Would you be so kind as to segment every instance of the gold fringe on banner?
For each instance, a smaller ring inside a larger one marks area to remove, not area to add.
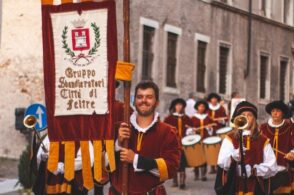
[[[110,171],[111,172],[115,171],[116,167],[115,160],[115,154],[114,150],[115,152],[114,145],[114,140],[105,140],[106,150],[108,156]]]
[[[65,146],[65,150],[64,155],[65,153],[64,160],[64,176],[66,180],[70,181],[75,178],[74,177],[75,170],[74,170],[75,152],[75,142],[73,141],[67,141],[63,142]]]
[[[61,4],[72,3],[73,3],[73,0],[61,0]]]
[[[47,168],[50,172],[54,173],[53,172],[57,170],[59,158],[59,142],[50,142],[49,156],[48,160],[48,164]]]
[[[99,182],[102,180],[102,162],[103,164],[102,159],[102,142],[100,139],[99,141],[97,140],[98,141],[93,141],[94,155],[94,179]]]
[[[44,5],[53,5],[53,1],[55,0],[41,0],[43,6]]]
[[[134,69],[135,65],[133,64],[121,61],[117,61],[116,71],[115,74],[115,78],[116,80],[131,81],[132,79],[132,73]]]
[[[80,141],[81,152],[82,156],[82,167],[83,183],[85,188],[89,190],[93,188],[94,186],[94,185],[91,168],[91,163],[89,151],[89,142],[87,141]]]
[[[94,0],[81,0],[81,2],[92,2]]]

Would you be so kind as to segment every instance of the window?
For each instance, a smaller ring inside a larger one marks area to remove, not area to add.
[[[207,43],[202,41],[198,40],[197,58],[197,91],[200,92],[205,92],[205,77],[206,63],[205,65],[206,59],[206,53]]]
[[[269,82],[270,78],[269,73],[270,75],[269,66],[269,59],[268,55],[264,54],[262,54],[261,53],[259,61],[260,59],[259,77],[259,98],[262,99],[269,99]]]
[[[290,0],[284,0],[283,11],[283,21],[284,23],[288,23],[288,19],[290,4]]]
[[[281,58],[280,63],[280,81],[279,85],[280,89],[279,93],[280,95],[280,99],[284,101],[287,100],[286,94],[287,96],[288,77],[287,73],[288,59],[286,58]]]
[[[142,64],[142,80],[147,80],[151,79],[152,81],[152,65],[154,56],[153,51],[153,47],[155,31],[155,28],[144,25],[143,26],[143,45]]]
[[[266,8],[267,0],[260,0],[260,4],[261,14],[265,16],[266,14]]]
[[[228,93],[227,89],[228,73],[228,66],[229,60],[230,46],[226,44],[221,44],[219,48],[219,66],[218,79],[219,77],[218,83],[219,81],[218,89],[219,93],[224,94]]]
[[[173,32],[168,32],[167,35],[168,35],[167,42],[167,57],[166,76],[166,86],[176,88],[176,68],[177,58],[176,60],[177,52],[177,46],[178,34],[172,33]]]

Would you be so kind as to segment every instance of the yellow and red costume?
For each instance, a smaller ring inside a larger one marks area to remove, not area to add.
[[[164,181],[170,178],[173,178],[179,168],[180,158],[180,148],[179,141],[176,134],[176,130],[171,126],[165,123],[158,121],[158,113],[155,114],[153,122],[146,128],[141,128],[136,121],[137,112],[134,112],[131,117],[131,136],[129,140],[129,148],[135,152],[135,156],[133,164],[129,164],[128,173],[128,195],[140,195],[149,193],[153,193],[157,195],[165,195],[166,193],[163,185]],[[117,168],[110,176],[111,184],[112,185],[109,192],[110,195],[120,194],[122,189],[122,164],[118,158],[116,158]],[[120,148],[117,141],[116,144],[116,156],[118,157]]]

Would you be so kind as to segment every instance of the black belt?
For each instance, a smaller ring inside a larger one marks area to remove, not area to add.
[[[156,187],[149,191],[141,194],[142,195],[156,195],[156,189],[161,186],[157,186],[159,187]],[[110,188],[110,189],[113,193],[115,195],[121,195],[121,193],[116,190],[112,185]]]

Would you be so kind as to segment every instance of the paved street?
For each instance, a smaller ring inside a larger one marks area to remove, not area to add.
[[[193,169],[189,168],[186,172],[187,172],[187,188],[184,190],[180,190],[179,188],[171,187],[172,183],[171,179],[165,183],[168,195],[215,195],[213,188],[214,184],[215,175],[212,175],[208,174],[208,179],[206,182],[198,181],[194,181],[193,174]],[[0,194],[11,195],[18,195],[18,191],[11,192],[13,190],[13,186],[15,185],[16,180],[6,180],[6,187],[4,184],[4,180],[0,180],[0,187],[2,191],[0,191]],[[106,195],[108,190],[109,185],[107,185],[104,190]],[[93,191],[91,191],[90,193],[89,191],[89,195],[94,195]],[[8,189],[10,192],[8,192],[4,189]]]

